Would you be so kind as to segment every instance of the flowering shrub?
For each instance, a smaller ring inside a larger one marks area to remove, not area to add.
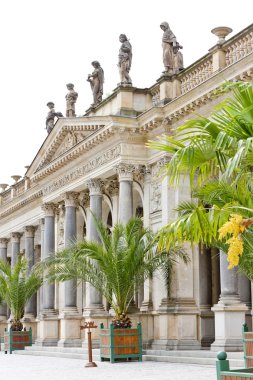
[[[227,257],[229,264],[229,269],[231,269],[239,264],[240,258],[242,256],[244,247],[243,244],[242,233],[249,228],[249,226],[253,224],[253,218],[243,219],[242,215],[235,214],[231,214],[229,221],[224,224],[219,230],[219,239],[221,240],[228,235],[232,235],[226,242],[229,247]]]

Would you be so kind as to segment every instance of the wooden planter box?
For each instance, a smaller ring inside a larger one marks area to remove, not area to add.
[[[27,346],[31,346],[32,344],[32,330],[31,328],[27,331],[11,331],[13,330],[6,331],[5,329],[4,336],[4,348],[5,354],[7,354],[8,350],[11,355],[13,350],[22,350]]]
[[[137,328],[115,329],[111,322],[109,329],[105,329],[102,322],[100,325],[100,355],[101,361],[108,360],[108,358],[112,364],[118,359],[132,360],[133,359],[140,361],[142,361],[142,339],[141,324],[139,323],[137,324]]]

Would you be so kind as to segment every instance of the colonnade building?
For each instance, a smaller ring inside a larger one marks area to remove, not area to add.
[[[173,75],[163,74],[152,87],[143,89],[132,86],[119,85],[112,94],[87,111],[83,117],[60,117],[47,137],[22,179],[18,177],[12,186],[2,189],[0,196],[0,257],[14,264],[19,253],[23,252],[30,262],[34,263],[48,256],[51,252],[61,249],[75,239],[96,239],[96,230],[91,218],[91,211],[110,227],[119,221],[125,223],[133,216],[137,215],[143,218],[144,225],[156,231],[175,218],[174,208],[180,201],[190,199],[190,189],[187,180],[182,180],[178,188],[169,187],[168,177],[161,179],[158,172],[170,158],[167,154],[146,148],[146,142],[162,134],[171,134],[173,130],[193,116],[192,111],[208,116],[210,112],[223,98],[212,97],[214,93],[225,80],[251,80],[253,75],[253,24],[231,38],[219,42],[204,56],[187,68]],[[130,312],[133,320],[142,322],[144,344],[161,349],[198,349],[211,346],[212,350],[240,350],[242,346],[241,339],[241,323],[246,319],[251,327],[251,283],[247,278],[227,268],[227,259],[213,250],[203,255],[197,248],[188,250],[191,261],[186,265],[180,261],[175,265],[171,299],[167,297],[167,291],[163,277],[158,273],[145,282],[144,286],[136,293],[135,304]],[[108,325],[112,317],[108,310],[108,306],[100,294],[86,283],[77,286],[72,280],[65,283],[44,286],[38,293],[35,300],[27,305],[23,321],[26,327],[32,326],[35,343],[39,345],[80,346],[87,340],[79,328],[82,322],[92,320]],[[0,331],[7,326],[8,315],[5,306],[0,306]]]

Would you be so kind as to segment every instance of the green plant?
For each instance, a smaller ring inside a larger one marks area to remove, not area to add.
[[[144,228],[140,219],[136,218],[129,221],[126,225],[116,224],[110,233],[105,225],[98,220],[94,219],[99,236],[100,242],[81,241],[49,258],[43,264],[48,272],[48,276],[49,280],[64,281],[74,279],[83,281],[87,281],[92,285],[108,300],[116,315],[114,321],[115,325],[125,326],[129,327],[129,320],[126,315],[129,305],[133,298],[135,289],[144,283],[145,279],[152,275],[154,271],[160,267],[169,260],[174,261],[176,255],[187,261],[186,255],[179,249],[174,250],[169,257],[165,252],[157,253],[157,245],[150,230]]]
[[[171,183],[178,185],[186,175],[190,178],[193,199],[182,203],[177,206],[178,218],[160,231],[158,235],[160,247],[168,249],[175,244],[191,241],[191,243],[200,243],[217,247],[227,253],[230,248],[225,239],[219,239],[219,230],[229,219],[232,214],[241,215],[242,218],[249,218],[253,215],[252,180],[253,154],[253,94],[252,83],[238,82],[234,83],[226,82],[218,92],[218,95],[229,93],[229,97],[216,107],[209,117],[200,116],[187,122],[176,130],[174,136],[161,136],[157,141],[149,141],[149,148],[165,151],[171,155],[171,159],[162,171],[168,175]],[[248,273],[245,257],[249,258],[250,252],[246,252],[247,245],[245,244],[244,252],[239,261],[239,265],[243,271]],[[235,265],[236,261],[229,263]],[[251,234],[251,228],[247,233]]]
[[[28,275],[28,266],[26,261],[24,257],[19,256],[17,261],[13,269],[10,264],[4,260],[0,259],[0,296],[4,303],[10,308],[12,317],[11,326],[12,330],[22,330],[22,325],[21,320],[24,314],[24,309],[27,302],[37,290],[41,287],[42,283],[42,276],[38,270],[32,269]]]

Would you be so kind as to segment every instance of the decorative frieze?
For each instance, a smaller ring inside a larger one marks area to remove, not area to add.
[[[85,208],[89,208],[90,204],[90,198],[89,193],[88,191],[84,191],[80,193],[80,197],[79,197],[81,208],[82,206],[85,210]]]
[[[49,194],[56,190],[81,177],[85,175],[99,167],[107,163],[120,156],[121,152],[121,147],[122,146],[118,145],[114,147],[96,156],[96,157],[89,161],[84,165],[75,169],[62,177],[54,181],[47,186],[43,190],[43,195]]]

